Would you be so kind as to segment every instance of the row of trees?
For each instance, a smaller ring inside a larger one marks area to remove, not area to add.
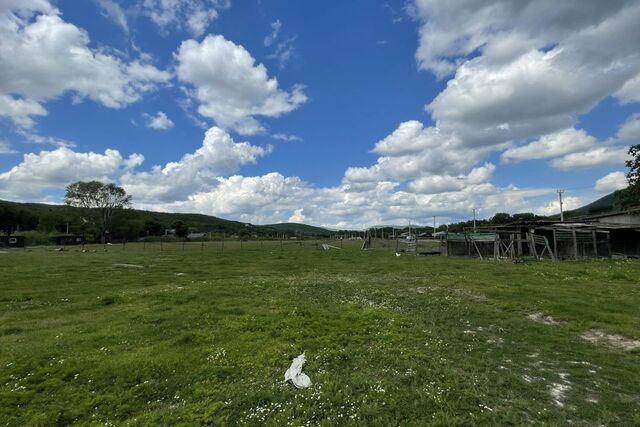
[[[8,205],[0,204],[0,231],[8,235],[10,235],[19,230],[30,230],[34,229],[39,225],[40,221],[38,217],[25,209],[21,209]]]
[[[482,219],[476,220],[476,226],[479,227],[497,225],[502,225],[514,222],[533,222],[544,218],[545,217],[529,212],[524,213],[516,213],[512,215],[507,213],[497,213],[489,219]],[[472,228],[474,224],[473,220],[456,223],[448,225],[448,230],[454,232],[460,232],[467,228]],[[441,225],[439,231],[443,231],[445,227]]]
[[[0,203],[0,231],[8,235],[21,231],[36,231],[43,234],[56,233],[63,234],[67,233],[93,236],[95,240],[104,241],[112,237],[131,239],[136,239],[142,236],[159,236],[165,233],[166,226],[156,219],[139,220],[127,209],[131,204],[131,196],[127,195],[124,189],[113,184],[106,184],[96,181],[90,182],[77,182],[67,186],[65,194],[66,209],[52,208],[43,211],[32,210],[7,203]],[[183,224],[177,224],[181,235],[186,235],[188,228]]]
[[[62,210],[52,209],[41,212],[35,212],[10,204],[0,203],[0,232],[10,235],[20,231],[35,231],[45,234],[89,234],[98,237],[101,233],[86,214],[81,214],[75,209]],[[133,239],[144,236],[157,236],[164,235],[167,228],[176,228],[176,235],[180,236],[187,235],[189,228],[182,222],[176,222],[165,225],[157,219],[143,220],[133,217],[126,209],[114,213],[109,230],[111,235],[121,238]]]
[[[10,203],[0,203],[0,232],[10,235],[20,231],[37,231],[41,239],[46,240],[48,234],[73,234],[86,236],[88,240],[94,240],[104,242],[113,239],[135,240],[141,237],[165,235],[167,229],[171,229],[178,238],[187,237],[190,232],[196,230],[189,227],[187,223],[181,220],[162,221],[146,213],[129,209],[132,198],[120,187],[114,184],[105,184],[97,181],[73,183],[66,188],[64,208],[56,206],[43,209],[43,205],[22,206]],[[244,227],[235,233],[240,237],[247,237],[252,233]],[[235,232],[226,229],[230,226],[223,223],[219,231],[228,235]],[[214,223],[217,219],[209,217]]]

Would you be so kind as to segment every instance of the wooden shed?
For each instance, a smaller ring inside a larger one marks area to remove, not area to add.
[[[524,257],[556,259],[570,259],[611,257],[640,258],[640,224],[626,223],[608,223],[596,221],[587,222],[583,221],[565,222],[538,221],[529,223],[525,222],[491,227],[485,227],[474,232],[466,230],[462,233],[445,233],[441,235],[441,254],[447,256],[471,256],[483,258],[507,258],[514,259]]]
[[[0,236],[0,247],[19,248],[23,248],[26,244],[26,240],[24,236],[10,235],[12,236]]]
[[[60,235],[53,238],[55,245],[61,246],[81,245],[85,243],[85,237],[82,235],[66,234],[64,235]]]

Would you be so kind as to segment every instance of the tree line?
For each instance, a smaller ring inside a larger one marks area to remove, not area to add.
[[[30,204],[20,205],[6,202],[0,203],[0,231],[8,235],[26,231],[36,231],[42,234],[69,234],[86,236],[90,240],[105,242],[112,238],[133,239],[146,235],[163,235],[167,226],[155,218],[142,219],[127,209],[131,204],[131,198],[122,188],[112,184],[106,184],[96,181],[73,183],[66,188],[64,206],[57,206]]]
[[[114,184],[95,181],[86,182],[80,181],[66,187],[64,205],[52,205],[29,203],[0,202],[0,233],[8,235],[27,232],[31,238],[39,243],[46,243],[55,235],[67,234],[84,236],[86,240],[96,242],[129,240],[129,241],[166,235],[168,229],[176,238],[183,239],[191,233],[207,233],[215,238],[233,237],[241,239],[290,237],[303,235],[320,237],[330,235],[328,230],[312,227],[302,233],[297,225],[293,225],[289,228],[254,225],[201,214],[188,214],[144,211],[131,209],[131,196],[126,194],[125,190]]]

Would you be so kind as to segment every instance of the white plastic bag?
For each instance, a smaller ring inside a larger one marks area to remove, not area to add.
[[[284,377],[285,379],[284,381],[291,384],[295,387],[299,389],[306,388],[310,387],[312,383],[310,379],[306,374],[302,373],[302,369],[306,361],[305,355],[304,353],[293,359],[291,366],[287,370]]]

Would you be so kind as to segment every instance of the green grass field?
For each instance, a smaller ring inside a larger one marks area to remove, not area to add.
[[[396,257],[389,248],[361,251],[352,244],[343,250],[321,251],[312,244],[303,247],[276,243],[228,244],[223,249],[213,242],[203,248],[198,243],[183,250],[179,244],[162,249],[137,245],[56,252],[41,249],[0,252],[0,425],[198,425],[448,425],[629,425],[640,424],[640,350],[632,340],[640,340],[640,263],[630,261],[530,262],[523,264],[444,257]],[[305,370],[314,384],[307,390],[296,390],[281,381],[292,358],[305,351],[308,360]]]

